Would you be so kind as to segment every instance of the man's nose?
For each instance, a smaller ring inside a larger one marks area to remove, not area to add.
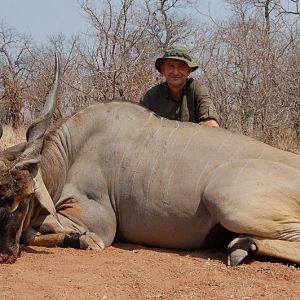
[[[175,67],[173,69],[173,73],[176,74],[180,73],[179,72],[179,68]]]

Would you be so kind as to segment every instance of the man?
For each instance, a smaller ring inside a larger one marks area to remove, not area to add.
[[[198,68],[198,67],[192,60],[186,48],[179,46],[168,48],[163,57],[157,59],[155,63],[156,69],[164,76],[166,81],[155,86],[146,92],[141,102],[141,104],[163,117],[175,120],[205,124],[219,128],[220,120],[213,103],[204,84],[199,81],[192,78],[188,78],[190,74]]]

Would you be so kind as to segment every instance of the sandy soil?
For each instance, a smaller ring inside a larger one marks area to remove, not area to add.
[[[140,245],[117,243],[101,252],[67,249],[36,247],[24,247],[20,258],[12,265],[0,264],[0,299],[123,299],[249,299],[300,299],[300,268],[283,262],[275,261],[270,262],[270,258],[259,258],[259,261],[249,260],[246,264],[236,267],[226,267],[226,257],[225,252],[219,250],[207,251],[175,251],[163,249],[141,247]]]

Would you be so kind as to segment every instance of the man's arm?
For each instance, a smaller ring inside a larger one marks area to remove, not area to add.
[[[150,94],[152,94],[151,91],[151,89],[147,91],[140,100],[139,104],[140,104],[145,107],[151,109],[151,99],[154,97]]]
[[[195,104],[196,115],[197,115],[199,122],[199,124],[203,124],[216,127],[219,127],[220,122],[220,118],[218,114],[214,104],[209,94],[207,87],[201,82],[197,80],[194,80],[191,85],[192,90],[193,88],[193,93]]]

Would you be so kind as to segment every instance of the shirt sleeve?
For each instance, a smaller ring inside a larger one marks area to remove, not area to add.
[[[197,80],[194,80],[191,87],[193,88],[194,97],[195,105],[195,112],[199,121],[200,122],[207,119],[214,119],[219,125],[220,123],[220,118],[218,114],[214,104],[210,96],[207,88],[204,84]]]
[[[149,89],[140,100],[140,104],[145,107],[148,108],[150,108],[151,99],[152,97],[151,98],[151,93]]]

